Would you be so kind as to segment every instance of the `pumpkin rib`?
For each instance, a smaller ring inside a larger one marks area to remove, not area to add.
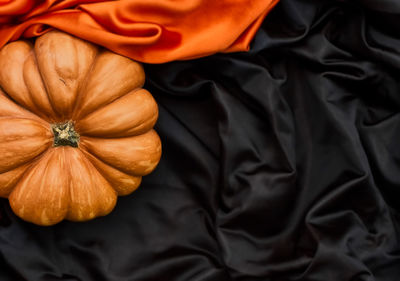
[[[142,176],[136,176],[130,175],[106,163],[100,159],[84,149],[82,151],[90,162],[91,162],[93,166],[104,178],[104,179],[108,181],[110,185],[118,194],[118,196],[125,196],[130,194],[136,190],[139,187],[142,180]],[[138,181],[132,184],[132,182],[130,183],[129,188],[121,188],[120,186],[116,187],[116,181],[120,180],[119,184],[122,185],[121,180],[124,180],[123,177],[128,178],[134,178]],[[108,172],[112,171],[118,173],[118,176],[111,179],[109,178],[113,178],[109,174],[105,172],[105,169],[108,169]],[[103,169],[100,169],[99,165],[103,166]],[[103,175],[107,174],[107,176]]]
[[[105,139],[82,136],[81,139],[81,144],[90,154],[94,155],[111,167],[133,176],[143,176],[148,174],[154,170],[160,159],[162,152],[161,141],[158,135],[154,129],[152,129],[141,135],[131,137],[111,139]],[[140,143],[146,143],[145,151],[141,151]],[[130,153],[128,158],[128,152]]]
[[[125,171],[121,171],[120,168],[108,162],[106,162],[98,158],[98,156],[97,156],[91,152],[89,148],[81,141],[79,148],[85,151],[89,154],[98,159],[107,165],[111,167],[124,173],[125,173]],[[103,140],[107,140],[109,139],[103,138],[97,138],[96,139]],[[81,139],[81,140],[86,138],[84,135]],[[129,174],[135,176],[137,175]]]
[[[98,161],[102,161],[98,159],[93,155],[89,153],[84,147],[81,147],[77,149],[80,149],[81,151],[85,156],[88,161],[89,161],[99,174],[101,174],[101,172],[93,162],[90,157],[90,156],[97,159]],[[108,182],[113,189],[117,192],[114,187],[108,179],[102,175],[104,179]]]
[[[25,171],[21,177],[22,178],[23,178],[25,174],[31,171],[39,162],[43,158],[47,156],[47,154],[49,154],[51,150],[50,149],[46,149],[33,159],[32,159],[24,164],[22,165],[28,165],[27,169]],[[13,191],[12,189],[11,193]]]
[[[43,125],[48,124],[48,122],[33,112],[21,105],[5,92],[0,85],[0,96],[2,96],[14,105],[19,110],[21,115],[15,115],[13,112],[13,115],[7,115],[1,116],[0,114],[0,118],[6,117],[13,118],[23,119],[27,119],[39,122]],[[1,103],[1,99],[0,97],[0,101]]]
[[[80,115],[77,122],[78,122],[83,119],[84,119],[88,116],[105,107],[122,98],[128,94],[132,92],[133,93],[134,93],[142,89],[143,88],[134,88],[136,89],[132,89],[132,90],[125,93],[119,97],[115,98],[115,99],[108,102],[101,106],[96,108],[92,111],[88,112],[83,115]]]
[[[2,89],[7,96],[16,104],[22,107],[31,113],[36,115],[44,120],[46,119],[42,111],[44,110],[39,106],[33,98],[33,93],[29,83],[28,82],[26,74],[26,67],[28,67],[30,59],[34,59],[35,55],[32,44],[27,41],[22,41],[24,45],[20,46],[16,45],[15,50],[11,52],[11,58],[13,58],[20,61],[20,66],[17,72],[15,68],[9,73],[5,75],[8,76],[12,73],[15,74],[5,81],[1,81],[4,83],[10,83],[11,81],[11,86],[7,87],[8,89],[2,87]],[[25,48],[23,57],[17,55],[14,53],[20,52],[22,48]],[[19,81],[19,86],[15,89],[16,85],[12,86],[15,81]]]
[[[105,50],[104,48],[100,48],[96,54],[91,66],[90,65],[90,69],[84,79],[84,83],[82,83],[82,88],[80,88],[77,97],[75,104],[73,106],[73,112],[71,116],[71,119],[75,119],[74,116],[77,109],[78,104],[81,99],[81,97],[84,93],[85,88],[83,87],[91,76],[93,71],[94,71],[94,67],[98,59],[102,52],[106,51]],[[93,113],[99,109],[107,105],[124,96],[128,93],[131,92],[129,91],[125,93],[124,93],[119,97],[118,97],[114,100],[112,100],[109,102],[105,104],[100,107],[95,108],[94,111],[89,112],[84,115],[79,117],[78,120],[82,119],[87,116]],[[131,91],[140,89],[139,87],[137,88],[131,90]]]
[[[36,119],[23,116],[14,115],[12,116],[0,116],[0,120],[9,119],[18,119],[27,120],[36,121],[37,123],[37,124],[41,125],[44,129],[49,130],[51,131],[51,127],[50,127],[49,123],[43,120],[43,122],[39,122],[41,121]]]
[[[31,165],[31,163],[27,163],[25,164],[0,174],[0,197],[7,198],[24,175]]]
[[[97,48],[96,53],[86,74],[81,83],[79,83],[75,100],[71,106],[73,110],[71,111],[74,112],[76,106],[83,93],[84,86],[93,69],[94,64],[100,52],[100,48]],[[44,79],[40,70],[39,67],[37,60],[37,56],[36,52],[32,52],[34,53],[35,62],[37,67],[38,67],[40,76],[41,79],[43,84],[45,85]],[[47,95],[47,97],[54,112],[57,112],[54,107],[50,97],[49,92],[45,86],[45,91]],[[61,119],[57,121],[59,122],[66,121]],[[88,42],[85,43],[87,43],[94,46],[94,45]],[[72,114],[71,114],[71,120],[72,118]]]
[[[54,114],[54,116],[55,120],[51,122],[57,122],[57,118],[58,118],[56,109],[54,107],[52,102],[51,101],[48,90],[47,91],[43,76],[40,70],[38,62],[38,59],[35,51],[33,51],[34,62],[38,70],[39,76],[43,85],[44,85],[44,91],[46,94],[47,99],[49,102],[51,108]]]
[[[47,124],[48,122],[16,102],[3,90],[0,85],[0,103],[2,106],[2,103],[6,103],[7,106],[1,110],[0,111],[0,117],[7,117],[24,118],[40,122],[40,123]],[[1,115],[5,113],[4,110],[8,110],[7,115]]]
[[[49,97],[54,109],[59,115],[61,122],[71,118],[73,109],[72,105],[77,101],[78,89],[90,68],[94,58],[98,52],[98,48],[92,44],[57,30],[52,30],[37,38],[34,46],[34,50],[36,54],[38,68],[41,74]]]
[[[119,100],[124,97],[128,94],[133,93],[144,89],[142,88],[134,88],[136,89],[132,89],[132,90],[125,93],[121,96],[104,104],[90,112],[86,113],[88,114],[83,115],[79,118],[77,122],[78,122],[83,119],[84,119],[90,115],[93,114],[98,111]],[[113,136],[112,138],[114,138]]]
[[[139,88],[132,91],[99,108],[80,119],[76,123],[76,127],[80,134],[86,136],[102,138],[118,138],[136,136],[147,132],[153,128],[158,118],[158,107],[152,95],[145,89]],[[101,122],[102,126],[91,126],[97,122]],[[136,108],[138,110],[132,110]]]
[[[79,102],[84,94],[85,86],[92,73],[96,62],[98,57],[101,52],[101,48],[97,48],[97,50],[92,62],[90,66],[88,71],[82,81],[78,87],[77,91],[77,95],[75,100],[71,107],[72,107],[72,110],[70,118],[71,120],[75,119],[73,118],[76,109],[79,104]]]
[[[97,158],[94,155],[90,154],[90,152],[86,150],[87,149],[83,146],[79,146],[78,148],[82,153],[88,160],[97,171],[101,174],[101,171],[95,166],[97,165],[94,165],[89,156],[94,157],[92,158]],[[113,185],[109,181],[107,178],[102,175],[103,177],[110,185],[114,189]],[[102,160],[97,159],[100,161]]]
[[[64,148],[72,151],[65,153],[69,160],[67,161],[69,177],[71,179],[69,183],[69,196],[70,200],[66,217],[68,220],[75,221],[85,221],[96,217],[108,215],[115,207],[117,199],[117,192],[98,170],[93,165],[81,151],[68,147]],[[86,183],[86,187],[84,191],[82,188],[77,188],[79,180],[83,183]],[[82,201],[81,194],[85,194],[86,202]],[[85,177],[79,177],[84,170]],[[89,189],[96,190],[96,192],[87,192]],[[75,167],[74,163],[81,166],[78,168]],[[99,190],[104,194],[98,194]]]
[[[34,158],[16,168],[6,172],[0,174],[0,176],[5,173],[11,172],[11,171],[22,168],[24,166],[26,166],[26,168],[19,177],[19,179],[22,179],[25,175],[27,173],[47,154],[49,153],[49,149],[46,149]],[[14,188],[10,188],[10,194],[14,189],[18,183],[18,182],[12,187]],[[0,196],[1,198],[1,194]]]
[[[21,167],[26,165],[27,167],[25,171],[22,174],[20,178],[22,178],[24,175],[26,173],[48,153],[50,147],[47,149],[46,149],[36,156],[30,160],[13,169],[7,171],[0,174],[0,175],[9,172],[13,171],[13,170],[21,168]],[[14,187],[15,189],[15,186]],[[12,190],[11,191],[12,193]]]
[[[143,68],[139,62],[130,61],[129,62],[135,70],[140,70],[139,74],[143,76],[143,81],[139,80],[140,83],[130,82],[134,85],[131,85],[113,97],[109,97],[110,99],[93,107],[92,109],[88,110],[87,108],[90,103],[86,100],[82,98],[78,99],[72,114],[72,120],[79,120],[84,118],[88,115],[99,109],[104,107],[122,97],[133,91],[140,90],[144,84],[145,81]],[[99,60],[102,60],[103,58],[108,56],[115,57],[114,61],[118,58],[123,58],[123,60],[130,60],[122,55],[115,54],[103,48],[99,50],[99,51],[93,63],[90,75],[86,78],[89,79],[86,81],[84,90],[86,90],[85,96],[87,97],[89,93],[95,92],[88,85],[90,81],[96,77],[96,71],[101,73],[105,66],[98,67]],[[110,59],[105,62],[112,65],[111,61]],[[96,100],[99,100],[99,97],[96,97]],[[86,109],[85,113],[81,112]],[[98,92],[102,89],[97,89]]]
[[[42,118],[31,111],[24,106],[19,103],[4,90],[0,84],[0,94],[1,92],[4,96],[6,98],[11,102],[13,103],[22,109],[36,116],[38,118],[34,118],[32,115],[32,118],[24,117],[21,118],[29,119],[33,120],[38,121],[38,119],[41,119],[42,121],[42,123],[47,123],[46,120],[42,119]],[[17,115],[13,115],[12,117],[10,115],[10,119]],[[1,117],[8,117],[6,116],[0,116]]]
[[[35,158],[50,147],[51,143],[51,132],[40,123],[34,120],[14,118],[2,118],[0,121],[0,138],[2,141],[0,145],[1,156],[0,161],[0,171],[3,172],[10,170],[26,163]]]
[[[17,185],[10,194],[9,199],[11,207],[15,213],[25,220],[40,225],[52,225],[61,221],[65,218],[68,208],[69,199],[68,186],[68,178],[64,172],[66,168],[61,166],[67,162],[58,160],[63,156],[56,149],[49,149],[45,155],[33,165],[31,165]],[[39,169],[42,173],[37,173]],[[34,184],[32,186],[32,180]]]
[[[17,104],[31,112],[39,112],[39,110],[33,102],[32,103],[31,95],[28,88],[25,83],[23,70],[25,62],[26,62],[32,51],[32,44],[27,41],[24,40],[13,42],[0,49],[0,85],[5,93]]]

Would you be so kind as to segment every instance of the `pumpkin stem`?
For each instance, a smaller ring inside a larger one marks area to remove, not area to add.
[[[79,134],[75,131],[73,122],[72,121],[68,121],[64,123],[52,124],[51,126],[53,133],[54,137],[54,141],[53,145],[54,147],[61,146],[67,146],[78,147],[79,140],[80,138]]]

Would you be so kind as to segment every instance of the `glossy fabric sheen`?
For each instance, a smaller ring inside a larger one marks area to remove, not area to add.
[[[160,114],[156,128],[163,142],[163,157],[155,172],[144,179],[142,186],[130,196],[120,198],[115,210],[108,216],[83,224],[67,222],[46,228],[24,223],[12,214],[5,199],[1,200],[3,208],[0,230],[0,281],[39,280],[100,281],[398,281],[400,276],[400,82],[400,1],[334,1],[282,0],[269,15],[254,39],[249,53],[220,54],[196,60],[176,62],[160,65],[145,65],[147,80],[145,87],[151,91],[159,104]]]
[[[56,0],[35,1],[21,0],[0,0],[0,47],[10,41],[16,40],[21,37],[28,38],[38,36],[52,28],[56,28],[107,48],[113,51],[141,62],[154,63],[161,63],[176,60],[183,60],[205,56],[220,52],[229,52],[248,51],[250,43],[266,15],[279,0],[182,0],[121,0],[117,1],[71,0],[60,1]]]

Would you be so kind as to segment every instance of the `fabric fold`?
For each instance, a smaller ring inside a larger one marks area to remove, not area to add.
[[[0,47],[11,41],[21,38],[30,38],[39,36],[53,28],[61,30],[102,46],[113,51],[138,61],[149,63],[162,63],[175,60],[184,60],[202,57],[221,52],[234,52],[247,51],[256,32],[267,14],[279,0],[271,0],[249,1],[243,0],[233,1],[193,0],[175,1],[171,0],[155,1],[130,0],[114,1],[65,1],[51,0],[34,2],[30,1],[17,0],[0,4]]]

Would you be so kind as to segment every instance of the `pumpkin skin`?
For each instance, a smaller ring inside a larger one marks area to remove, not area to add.
[[[161,140],[153,128],[158,117],[157,105],[151,94],[143,88],[145,76],[142,66],[136,62],[59,31],[51,31],[37,38],[34,44],[26,41],[15,41],[3,47],[0,51],[0,196],[8,199],[13,212],[22,219],[40,225],[53,225],[65,219],[73,221],[84,221],[109,214],[113,209],[119,196],[131,194],[140,184],[142,177],[153,171],[161,158]]]

